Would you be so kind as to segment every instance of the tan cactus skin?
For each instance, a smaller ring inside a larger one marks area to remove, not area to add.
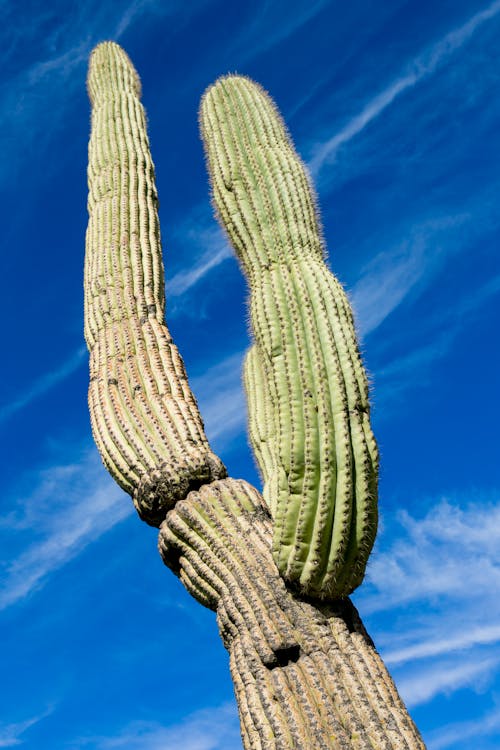
[[[229,652],[245,750],[424,750],[423,743],[352,604],[347,598],[328,604],[304,601],[287,588],[272,557],[272,518],[262,496],[246,482],[225,478],[222,462],[209,450],[196,404],[188,386],[182,362],[163,321],[163,279],[154,181],[136,73],[126,55],[115,43],[98,45],[90,61],[89,88],[93,109],[89,164],[89,218],[85,279],[86,336],[91,354],[90,408],[95,439],[111,475],[133,496],[140,514],[151,523],[160,524],[159,548],[164,560],[198,601],[215,611],[222,639]],[[272,435],[262,432],[261,464],[275,460],[269,449]],[[250,362],[247,372],[259,391],[263,373]],[[273,421],[257,412],[256,432]],[[258,400],[266,415],[270,403]]]
[[[220,78],[203,96],[200,119],[216,210],[240,260],[250,286],[250,314],[255,341],[245,362],[245,381],[248,403],[250,437],[264,480],[264,495],[274,519],[273,549],[276,562],[283,577],[306,594],[326,599],[349,595],[361,582],[376,533],[378,452],[369,421],[368,385],[359,351],[350,306],[341,285],[326,266],[313,193],[307,175],[271,99],[257,84],[238,75]]]
[[[230,666],[239,707],[244,747],[262,750],[321,750],[325,748],[340,750],[422,750],[424,745],[398,694],[396,688],[348,598],[325,606],[302,601],[289,592],[274,563],[271,552],[272,524],[267,507],[258,492],[244,481],[225,479],[203,487],[177,503],[160,528],[159,548],[164,561],[177,573],[189,592],[204,605],[215,610],[221,635],[230,655]]]
[[[154,169],[150,153],[137,73],[123,50],[115,43],[102,43],[92,53],[89,67],[88,90],[92,105],[92,128],[89,150],[88,180],[89,186],[85,274],[85,335],[90,354],[90,374],[89,403],[94,437],[106,467],[123,489],[132,495],[140,516],[152,525],[159,525],[168,510],[191,489],[226,475],[223,463],[210,450],[196,402],[190,389],[182,360],[164,321],[164,282]]]

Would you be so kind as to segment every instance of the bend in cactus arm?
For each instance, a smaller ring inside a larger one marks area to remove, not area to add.
[[[247,390],[250,436],[265,482],[264,494],[272,510],[274,522],[273,551],[278,568],[286,580],[308,595],[329,599],[348,595],[361,581],[376,532],[378,453],[369,422],[368,388],[358,346],[349,304],[342,287],[326,266],[314,196],[304,167],[294,148],[273,102],[257,84],[240,76],[221,77],[204,95],[199,115],[216,211],[231,240],[251,287],[250,312],[255,341],[246,364],[246,383],[255,382],[258,373],[266,382]]]
[[[88,88],[92,106],[92,128],[89,146],[89,220],[86,243],[85,286],[85,334],[90,353],[90,377],[89,400],[94,436],[104,462],[115,479],[131,495],[141,517],[152,525],[159,525],[168,509],[192,489],[225,475],[225,467],[210,449],[194,397],[190,389],[182,360],[164,322],[164,282],[154,169],[150,154],[138,76],[126,54],[117,44],[107,42],[97,46],[90,59]]]

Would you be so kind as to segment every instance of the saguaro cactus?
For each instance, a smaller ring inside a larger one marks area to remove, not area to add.
[[[94,437],[106,466],[115,480],[132,496],[140,516],[152,525],[159,525],[168,510],[191,489],[226,475],[222,462],[210,451],[196,403],[189,387],[181,358],[164,322],[164,281],[154,173],[146,131],[144,111],[139,99],[141,82],[124,51],[117,44],[103,43],[93,54],[88,79],[88,89],[92,105],[92,130],[89,148],[89,221],[87,233],[85,273],[85,335],[90,354],[90,378],[89,401]]]
[[[415,750],[424,746],[385,668],[346,593],[360,582],[375,531],[376,447],[369,427],[366,383],[355,340],[351,315],[343,292],[324,265],[307,179],[268,98],[253,83],[241,78],[222,79],[203,99],[202,127],[213,172],[214,195],[222,217],[249,274],[256,341],[246,359],[245,374],[249,395],[251,436],[265,480],[265,498],[243,480],[228,479],[222,462],[210,449],[182,362],[164,322],[163,274],[154,179],[137,74],[123,49],[110,42],[99,45],[91,55],[88,85],[92,108],[92,131],[89,148],[89,207],[85,276],[85,333],[90,353],[89,403],[94,436],[106,467],[134,501],[141,518],[160,527],[159,548],[163,559],[197,600],[216,611],[220,632],[229,654],[245,749],[273,750],[339,748]]]

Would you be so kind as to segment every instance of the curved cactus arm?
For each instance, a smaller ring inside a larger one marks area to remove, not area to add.
[[[88,90],[92,105],[92,127],[89,149],[88,181],[89,186],[85,273],[85,335],[90,354],[90,374],[89,403],[94,437],[106,467],[119,484],[132,496],[140,516],[152,525],[159,525],[170,508],[191,489],[226,475],[224,466],[210,449],[195,399],[190,389],[182,360],[164,321],[164,283],[154,170],[150,154],[144,112],[140,99],[139,78],[127,55],[117,44],[106,42],[97,46],[91,56],[88,79]]]
[[[229,651],[245,750],[288,750],[309,747],[355,750],[423,750],[422,740],[348,598],[328,604],[303,601],[287,588],[275,564],[272,553],[273,523],[270,511],[257,491],[244,482],[225,478],[224,466],[210,450],[181,359],[164,323],[163,277],[153,167],[150,157],[137,74],[124,52],[112,42],[99,45],[92,55],[88,84],[93,107],[89,163],[89,212],[85,280],[86,336],[91,356],[90,408],[95,439],[110,473],[132,496],[142,518],[161,527],[159,541],[162,557],[198,601],[216,611],[220,633]],[[250,414],[250,429],[264,475],[282,471],[279,438],[283,437],[287,415],[277,397],[277,380],[264,336],[248,353],[245,370],[247,386],[256,408]],[[276,517],[280,515],[279,497],[270,493],[270,507]],[[284,300],[286,283],[276,274]]]
[[[255,341],[246,366],[250,435],[265,481],[264,493],[274,517],[273,551],[282,577],[309,595],[328,599],[348,595],[361,581],[376,534],[378,453],[369,422],[368,384],[360,356],[349,302],[340,284],[326,266],[314,196],[304,167],[295,150],[272,100],[256,83],[237,75],[221,78],[204,94],[199,115],[217,213],[231,240],[249,282],[251,320]]]

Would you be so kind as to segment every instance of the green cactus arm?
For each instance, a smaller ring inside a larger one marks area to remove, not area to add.
[[[264,494],[274,515],[274,558],[283,577],[309,595],[327,598],[347,595],[361,582],[376,533],[378,452],[369,421],[368,385],[360,355],[349,303],[342,287],[327,268],[313,192],[305,168],[300,161],[273,102],[258,85],[238,75],[221,78],[204,94],[199,115],[217,213],[231,240],[249,282],[251,322],[255,339],[246,367],[246,382],[265,376],[259,388],[247,388],[250,436],[265,482]]]
[[[89,148],[88,182],[89,186],[84,289],[85,293],[85,335],[90,354],[90,374],[89,401],[93,433],[105,465],[116,480],[131,495],[141,517],[152,525],[159,525],[168,509],[191,489],[226,475],[224,466],[210,449],[195,399],[190,389],[182,360],[164,321],[164,281],[154,168],[151,158],[138,76],[126,53],[117,44],[106,42],[97,46],[91,56],[88,79],[88,90],[92,105],[92,127]]]

